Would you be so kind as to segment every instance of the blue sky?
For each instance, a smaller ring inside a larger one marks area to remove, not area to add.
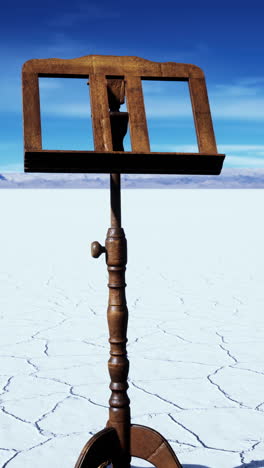
[[[218,150],[227,154],[225,167],[264,168],[264,31],[263,27],[264,5],[262,1],[240,2],[235,1],[207,2],[180,2],[163,0],[163,2],[145,1],[117,2],[48,1],[44,4],[14,1],[1,7],[1,35],[0,116],[0,172],[23,172],[23,151],[21,85],[21,67],[24,62],[33,58],[72,58],[91,54],[114,55],[134,55],[155,61],[170,61],[197,64],[205,73]],[[46,79],[42,77],[40,84],[42,117],[43,149],[93,149],[87,80]],[[197,146],[188,92],[187,83],[167,82],[148,82],[143,85],[152,151],[196,151]],[[125,148],[129,151],[129,136]]]

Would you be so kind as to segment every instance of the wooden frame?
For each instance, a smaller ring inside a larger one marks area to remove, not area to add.
[[[148,427],[137,425],[131,425],[130,402],[127,392],[129,363],[126,351],[128,315],[125,292],[125,275],[127,260],[127,242],[121,223],[120,173],[155,173],[216,174],[220,173],[225,156],[217,153],[204,75],[200,68],[193,65],[170,63],[156,63],[135,57],[87,56],[78,59],[66,60],[55,59],[33,60],[26,62],[23,68],[23,103],[24,125],[25,167],[26,172],[110,172],[110,184],[111,226],[108,230],[105,245],[93,241],[91,248],[92,257],[98,258],[104,252],[109,276],[109,297],[107,315],[109,332],[110,356],[108,367],[111,380],[110,386],[109,417],[106,428],[94,435],[84,446],[74,468],[104,468],[111,462],[114,468],[130,468],[131,456],[142,458],[151,462],[158,468],[183,468],[166,439],[156,431]],[[42,149],[38,76],[55,77],[89,77],[93,128],[95,151],[59,151]],[[141,79],[172,80],[188,80],[198,143],[199,153],[154,153],[150,150]],[[131,152],[123,152],[123,139],[129,122],[132,148]],[[118,111],[126,93],[128,113]]]
[[[175,63],[158,63],[135,57],[126,57],[90,55],[74,59],[34,59],[26,62],[23,67],[22,77],[23,87],[24,142],[25,156],[25,172],[73,172],[90,173],[95,172],[192,174],[220,174],[225,155],[218,154],[215,139],[205,81],[203,71],[195,65]],[[89,78],[95,151],[78,151],[42,150],[39,88],[38,83],[38,77]],[[163,80],[188,81],[199,150],[199,153],[183,153],[151,152],[149,142],[141,80]],[[124,80],[128,111],[132,152],[113,151],[108,98],[107,93],[107,79],[115,77]]]

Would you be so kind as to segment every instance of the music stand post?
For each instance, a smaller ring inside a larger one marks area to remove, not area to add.
[[[120,173],[220,174],[225,155],[217,153],[204,76],[200,68],[193,65],[170,63],[157,63],[134,57],[87,56],[72,60],[50,59],[30,60],[24,64],[22,77],[23,81],[23,106],[24,126],[25,172],[101,172],[110,173],[111,227],[108,229],[105,246],[93,241],[91,248],[92,256],[97,258],[104,252],[109,275],[109,299],[107,313],[109,331],[110,355],[108,367],[111,380],[110,387],[112,393],[109,402],[109,417],[106,428],[94,435],[83,448],[74,468],[102,468],[112,463],[113,468],[130,468],[131,456],[144,459],[152,463],[157,468],[181,468],[181,464],[169,444],[163,436],[151,428],[131,423],[130,412],[130,403],[127,393],[129,363],[126,352],[128,313],[125,294],[125,274],[127,259],[127,245],[124,231],[121,225]],[[89,77],[94,141],[95,151],[74,151],[42,150],[41,131],[38,76],[61,77]],[[189,85],[199,149],[199,153],[154,153],[150,151],[141,79],[179,80],[188,81]],[[123,139],[127,131],[128,122],[130,129],[132,152],[124,152]],[[120,112],[119,109],[126,96],[128,112]]]

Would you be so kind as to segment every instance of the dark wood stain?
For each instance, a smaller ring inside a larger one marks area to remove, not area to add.
[[[25,63],[23,70],[23,92],[25,172],[103,172],[110,173],[111,226],[108,230],[104,247],[97,241],[92,243],[91,250],[93,258],[98,258],[101,254],[105,254],[109,278],[109,297],[107,315],[109,332],[110,356],[108,367],[111,381],[110,385],[109,416],[106,428],[94,435],[84,446],[74,468],[103,468],[112,463],[113,468],[130,468],[131,456],[147,460],[158,468],[182,468],[180,463],[166,439],[156,431],[148,427],[137,425],[131,425],[130,408],[130,401],[127,394],[129,365],[126,348],[127,338],[128,313],[125,291],[125,275],[127,260],[127,244],[125,234],[121,224],[121,206],[120,173],[203,174],[220,174],[225,155],[217,153],[205,81],[202,70],[194,65],[171,63],[155,63],[136,57],[88,56],[70,60],[50,59],[32,60]],[[89,77],[94,141],[95,151],[73,151],[43,150],[41,144],[41,131],[38,76]],[[141,79],[164,79],[189,81],[190,92],[198,142],[199,153],[169,153],[151,152],[150,148],[142,90]],[[129,126],[133,151],[124,153],[123,140]],[[129,112],[122,112],[118,110],[126,97]]]
[[[24,63],[22,75],[23,95],[25,172],[111,173],[194,174],[220,174],[225,155],[218,154],[215,139],[204,75],[201,69],[195,65],[175,63],[156,63],[137,57],[125,57],[91,55],[73,59],[34,59]],[[89,77],[91,109],[95,151],[43,150],[41,140],[41,128],[38,77]],[[196,131],[199,153],[151,152],[142,89],[142,79],[188,81]],[[127,123],[130,131],[132,152],[125,152],[122,144],[118,146],[117,141],[122,139],[122,135],[126,130]],[[113,113],[118,113],[120,106],[126,98],[128,113],[124,116],[113,117]]]

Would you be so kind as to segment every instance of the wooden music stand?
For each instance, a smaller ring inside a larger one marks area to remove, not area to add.
[[[94,435],[84,446],[74,468],[102,468],[112,463],[113,468],[130,468],[131,456],[147,460],[158,468],[181,468],[181,465],[169,444],[161,434],[151,428],[135,424],[131,425],[127,382],[129,363],[126,350],[128,313],[125,295],[125,274],[127,259],[127,248],[125,236],[121,222],[120,173],[192,174],[220,174],[225,156],[217,151],[203,71],[195,65],[172,63],[156,63],[136,57],[124,57],[92,55],[74,59],[34,59],[25,63],[22,71],[23,89],[25,172],[47,172],[110,173],[111,193],[111,226],[107,233],[105,246],[101,246],[98,242],[92,242],[92,256],[96,258],[105,252],[109,275],[109,303],[107,313],[110,338],[110,357],[108,365],[111,380],[110,387],[112,392],[109,402],[109,418],[106,428]],[[50,77],[80,78],[85,77],[89,78],[94,141],[95,151],[82,151],[42,150],[38,77]],[[199,153],[184,153],[152,152],[150,150],[141,79],[180,81],[188,81],[199,149]],[[129,122],[132,150],[124,153],[123,140],[126,133]],[[126,97],[128,112],[118,112]]]

